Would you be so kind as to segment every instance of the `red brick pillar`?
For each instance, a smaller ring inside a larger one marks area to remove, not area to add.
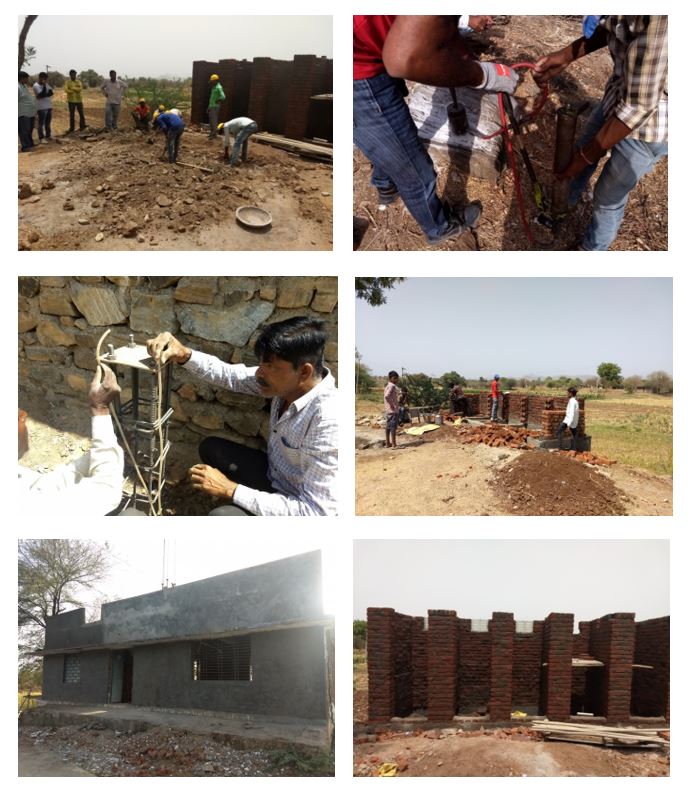
[[[427,643],[428,635],[424,628],[424,617],[413,617],[412,622],[412,701],[414,709],[425,709],[427,705],[427,696],[428,652]]]
[[[489,714],[490,720],[494,721],[510,719],[512,700],[513,676],[513,641],[515,629],[514,615],[510,613],[494,612],[489,624],[491,655]]]
[[[389,721],[395,714],[394,643],[393,639],[395,610],[390,608],[368,608],[367,617],[367,646],[368,692],[368,718],[372,721]]]
[[[253,60],[250,88],[248,116],[256,122],[260,132],[266,129],[266,115],[269,93],[273,91],[272,82],[272,59],[267,57],[258,57]]]
[[[632,666],[635,646],[635,629],[634,614],[628,613],[612,614],[609,621],[610,635],[609,655],[605,659],[605,668],[607,683],[606,688],[607,692],[606,715],[607,721],[628,721],[630,716],[631,695],[633,670]]]
[[[455,714],[457,685],[457,617],[455,611],[437,610],[428,610],[428,716],[430,720],[451,720]]]
[[[544,678],[542,707],[549,720],[569,720],[571,711],[572,667],[573,645],[573,628],[574,618],[573,614],[552,613],[545,620],[543,651],[543,660],[546,664]]]
[[[310,107],[310,100],[318,71],[323,68],[314,55],[294,55],[291,78],[288,95],[285,130],[285,136],[292,139],[302,139],[306,137]]]

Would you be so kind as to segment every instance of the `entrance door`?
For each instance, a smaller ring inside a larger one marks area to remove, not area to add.
[[[133,667],[133,659],[131,651],[113,651],[111,655],[112,659],[111,688],[111,694],[110,699],[111,703],[128,703],[131,701],[132,689]]]

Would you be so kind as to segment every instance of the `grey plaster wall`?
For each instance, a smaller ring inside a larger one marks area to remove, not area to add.
[[[109,670],[109,651],[91,651],[79,654],[80,670],[80,683],[63,683],[64,654],[44,657],[43,664],[43,679],[42,692],[44,699],[52,701],[64,701],[86,703],[106,703],[108,694]]]
[[[251,634],[251,655],[253,682],[218,681],[192,681],[191,642],[136,647],[133,651],[134,662],[132,703],[136,705],[206,709],[247,714],[262,714],[324,720],[327,716],[327,698],[323,626]]]
[[[180,586],[103,605],[102,616],[105,643],[135,642],[218,633],[255,628],[301,619],[318,618],[322,616],[321,593],[321,551],[315,551]]]
[[[85,609],[79,609],[48,618],[45,633],[45,649],[85,647],[104,643],[102,621],[84,624]]]

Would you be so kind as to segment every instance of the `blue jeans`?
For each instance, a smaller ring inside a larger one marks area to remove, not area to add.
[[[373,164],[372,183],[380,193],[389,195],[398,192],[407,208],[429,241],[441,238],[448,228],[448,209],[438,198],[436,190],[437,178],[432,160],[418,137],[417,130],[400,90],[399,82],[384,73],[373,78],[353,80],[353,142]]]
[[[584,235],[581,245],[582,250],[608,250],[615,238],[622,222],[628,197],[642,176],[651,171],[656,163],[668,153],[668,142],[645,142],[641,140],[625,138],[614,146],[593,191],[593,210],[592,219]],[[574,179],[570,186],[569,205],[573,206],[578,202],[584,189],[597,167],[597,163],[589,166]],[[606,121],[600,105],[592,115],[576,147],[582,147],[592,139]]]
[[[492,397],[491,420],[493,421],[497,419],[498,405],[498,397]]]
[[[37,111],[38,119],[38,134],[39,140],[45,139],[50,139],[51,135],[51,131],[52,109],[46,109]]]
[[[105,107],[105,128],[117,129],[117,125],[120,108],[120,104],[115,104],[107,103]]]
[[[248,138],[259,130],[256,122],[252,122],[241,130],[237,135],[231,151],[230,163],[231,167],[239,163],[240,149],[242,149],[241,159],[246,162],[248,150]]]
[[[34,121],[34,117],[24,116],[18,116],[18,134],[22,153],[31,150],[34,146],[33,138],[32,134]]]
[[[180,141],[184,128],[184,127],[176,129],[168,129],[166,133],[168,156],[169,163],[175,163],[177,159]]]

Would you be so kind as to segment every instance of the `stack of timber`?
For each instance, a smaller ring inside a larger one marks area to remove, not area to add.
[[[280,148],[304,157],[330,163],[333,161],[333,149],[331,145],[301,140],[290,139],[279,135],[263,132],[263,133],[251,135],[254,141]]]
[[[599,725],[541,720],[534,720],[530,727],[533,731],[543,734],[546,739],[573,742],[620,747],[655,748],[669,745],[669,740],[659,735],[668,733],[668,729],[658,729]]]

